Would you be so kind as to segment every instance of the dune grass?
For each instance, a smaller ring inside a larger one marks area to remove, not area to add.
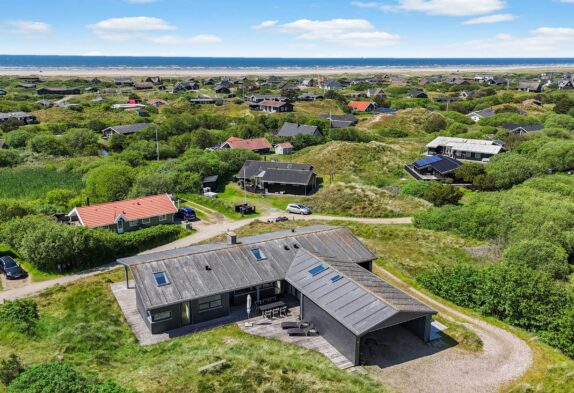
[[[62,172],[52,168],[23,166],[23,167],[0,169],[0,198],[11,199],[39,199],[44,198],[47,192],[54,189],[65,189],[79,192],[83,187],[83,183],[80,175],[70,172]]]

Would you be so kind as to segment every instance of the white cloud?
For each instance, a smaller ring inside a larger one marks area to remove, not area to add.
[[[176,28],[161,18],[140,16],[138,17],[110,18],[88,26],[90,28],[98,32],[105,32],[148,31],[175,30]]]
[[[462,24],[466,25],[489,24],[504,22],[508,21],[512,21],[516,18],[511,14],[494,14],[492,15],[484,16],[471,19],[463,22]]]
[[[526,37],[518,37],[507,34],[498,34],[492,38],[475,40],[449,45],[445,47],[452,50],[458,50],[466,52],[472,51],[472,53],[483,52],[490,55],[494,52],[499,52],[503,54],[512,54],[537,53],[542,52],[547,53],[574,46],[574,28],[566,27],[540,27],[529,32]]]
[[[23,34],[42,34],[51,32],[51,27],[48,23],[32,21],[20,20],[6,21],[5,24],[9,29],[10,33]]]
[[[465,16],[480,15],[498,11],[506,7],[506,0],[397,0],[396,4],[392,5],[378,2],[353,2],[352,5],[363,8],[377,8],[386,11],[391,11],[420,12],[431,15],[460,16]]]
[[[270,28],[276,26],[278,22],[277,20],[268,20],[256,25],[252,26],[252,29],[257,30]]]
[[[201,34],[189,37],[185,37],[174,35],[152,36],[145,37],[148,41],[160,44],[184,44],[188,43],[195,44],[199,44],[218,43],[223,41],[222,38],[216,35],[206,34]]]
[[[382,47],[396,44],[400,38],[398,35],[394,35],[378,30],[368,21],[364,19],[344,19],[316,20],[301,19],[279,26],[279,31],[288,34],[294,35],[296,39],[300,40],[315,41],[322,41],[339,44],[352,47]]]

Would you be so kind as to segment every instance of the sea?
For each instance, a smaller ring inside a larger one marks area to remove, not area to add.
[[[268,69],[320,69],[339,68],[343,69],[364,68],[402,68],[485,67],[515,67],[574,66],[574,58],[251,58],[229,57],[135,57],[113,56],[74,56],[34,55],[0,55],[0,70],[5,69],[17,70],[22,69],[38,70],[63,69],[153,69],[196,69],[200,70],[219,69],[243,69],[247,70]]]

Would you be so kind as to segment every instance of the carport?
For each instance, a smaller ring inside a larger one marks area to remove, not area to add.
[[[326,256],[319,256],[302,249],[297,255],[286,276],[286,280],[301,293],[301,318],[312,323],[319,333],[355,365],[361,364],[361,347],[370,335],[382,333],[386,328],[401,325],[424,341],[429,341],[431,328],[432,315],[437,314],[434,310],[359,265],[338,261]]]

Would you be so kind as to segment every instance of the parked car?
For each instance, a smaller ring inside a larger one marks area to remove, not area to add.
[[[2,272],[8,280],[26,278],[28,274],[12,257],[8,256],[0,257],[0,272]]]
[[[307,215],[312,213],[311,209],[302,204],[289,204],[287,207],[286,211],[287,213],[296,214]]]
[[[197,219],[197,217],[196,213],[194,209],[190,207],[187,207],[180,209],[181,217],[185,220],[192,221]]]

